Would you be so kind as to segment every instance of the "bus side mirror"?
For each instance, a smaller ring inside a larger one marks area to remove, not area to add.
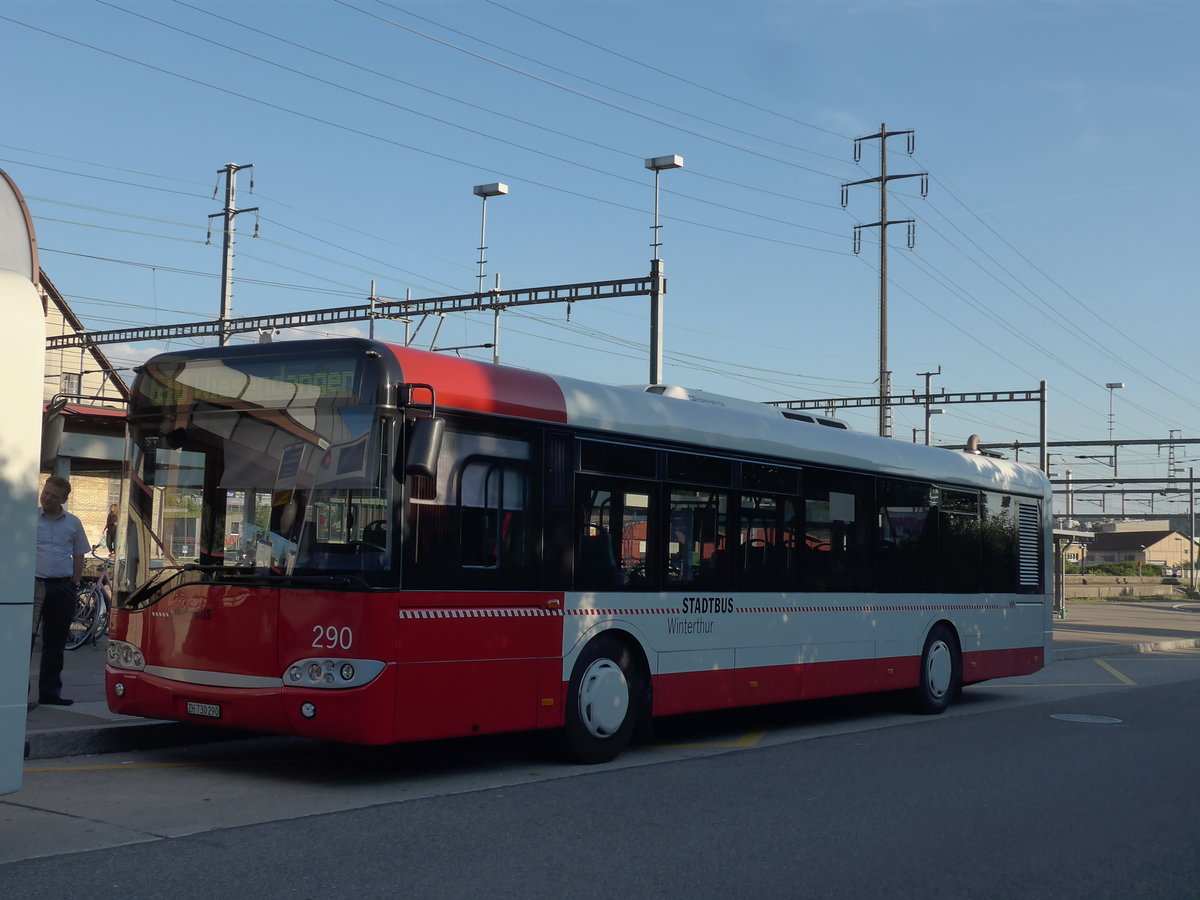
[[[446,420],[436,417],[423,417],[415,420],[412,424],[412,434],[404,469],[405,475],[415,475],[427,477],[435,477]]]

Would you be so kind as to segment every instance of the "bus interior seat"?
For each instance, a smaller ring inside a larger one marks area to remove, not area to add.
[[[619,569],[614,555],[611,537],[606,529],[600,527],[595,534],[584,535],[581,539],[576,569],[576,583],[581,586],[598,587],[611,587],[621,583]]]
[[[386,548],[387,544],[387,523],[383,520],[378,520],[369,523],[364,527],[361,539],[363,543],[372,545],[382,548]]]

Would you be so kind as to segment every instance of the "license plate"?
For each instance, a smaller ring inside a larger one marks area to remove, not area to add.
[[[220,718],[221,714],[220,706],[216,704],[187,701],[186,708],[187,713],[191,715],[209,718]]]

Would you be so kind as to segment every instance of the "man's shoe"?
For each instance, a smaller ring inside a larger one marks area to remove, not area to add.
[[[38,704],[32,701],[27,701],[27,712],[32,712],[36,708]]]
[[[43,697],[39,699],[39,703],[46,705],[63,706],[69,706],[73,704],[73,700],[59,696],[57,697]]]

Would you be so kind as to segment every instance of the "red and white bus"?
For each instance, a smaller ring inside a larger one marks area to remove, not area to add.
[[[1016,462],[856,434],[836,421],[675,388],[612,387],[357,339],[334,339],[186,351],[155,356],[138,371],[130,407],[124,529],[106,669],[107,699],[113,712],[364,744],[379,744],[532,729],[563,729],[570,754],[584,762],[611,760],[652,716],[888,690],[909,690],[922,710],[940,713],[964,684],[1041,669],[1051,636],[1051,487],[1039,469]],[[188,544],[178,541],[180,521],[194,523]]]

